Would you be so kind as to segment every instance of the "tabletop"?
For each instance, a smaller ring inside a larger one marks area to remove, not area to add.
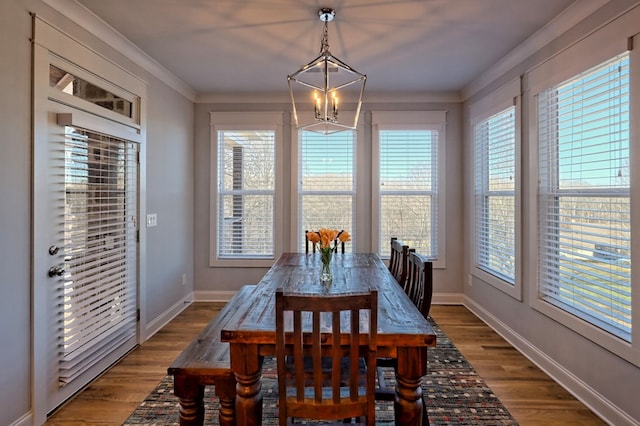
[[[286,253],[281,256],[257,285],[251,296],[239,302],[243,304],[237,311],[237,316],[222,330],[222,340],[238,343],[254,343],[270,345],[275,343],[275,290],[281,287],[286,294],[324,294],[328,296],[342,294],[354,294],[368,292],[370,288],[378,289],[378,339],[379,351],[383,356],[387,347],[394,351],[398,347],[432,347],[436,345],[436,333],[397,283],[377,254],[369,253],[337,253],[333,255],[332,264],[333,281],[329,284],[321,284],[320,279],[321,260],[319,254]]]

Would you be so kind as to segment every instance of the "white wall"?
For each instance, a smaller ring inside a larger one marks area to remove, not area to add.
[[[0,425],[32,424],[31,381],[31,239],[32,133],[31,116],[31,11],[36,13],[74,37],[148,82],[146,158],[141,159],[141,169],[146,171],[146,184],[141,195],[141,204],[158,214],[158,226],[142,232],[141,251],[146,254],[142,275],[147,277],[140,300],[147,301],[142,308],[146,322],[142,325],[143,335],[149,324],[164,316],[192,294],[193,280],[193,103],[189,98],[170,87],[111,48],[109,43],[91,35],[39,0],[0,1],[0,127],[2,131],[0,161],[0,276],[0,321],[3,325],[0,329],[0,363],[3,367],[0,376]],[[187,275],[187,285],[182,285],[182,273]]]
[[[30,323],[30,279],[31,233],[30,226],[31,151],[30,97],[31,89],[30,76],[31,70],[30,43],[31,20],[22,1],[1,1],[0,6],[0,85],[0,128],[2,132],[0,147],[0,259],[0,288],[2,292],[0,299],[0,339],[2,346],[0,353],[0,365],[4,366],[0,379],[0,424],[10,424],[27,413],[30,407]]]
[[[530,289],[536,285],[536,264],[525,260],[534,258],[530,242],[536,238],[535,211],[536,193],[528,189],[537,186],[532,184],[527,177],[536,175],[528,168],[529,136],[528,131],[530,110],[533,100],[527,89],[527,80],[525,76],[524,82],[522,136],[522,220],[523,258],[522,269],[523,301],[518,301],[478,278],[473,279],[472,286],[464,285],[465,305],[489,324],[593,410],[612,425],[640,424],[640,368],[621,358],[530,307]],[[564,49],[638,3],[638,1],[612,0],[597,12],[547,45],[503,75],[497,76],[494,82],[467,100],[464,106],[465,125],[464,156],[464,171],[473,170],[473,149],[468,121],[469,115],[469,105],[517,76],[526,74],[531,68]],[[470,236],[473,217],[473,176],[465,174],[464,198],[467,212],[465,216],[465,248],[474,243]],[[470,273],[470,250],[465,250],[464,274],[465,280]],[[636,229],[633,238],[639,234]]]
[[[229,268],[209,266],[210,156],[210,138],[209,113],[213,111],[290,111],[290,104],[254,103],[249,104],[207,103],[196,104],[195,121],[195,161],[194,165],[195,177],[195,290],[197,299],[224,300],[225,295],[240,288],[243,284],[257,283],[266,272],[267,268]],[[461,105],[457,102],[367,103],[363,103],[365,144],[371,145],[370,111],[447,111],[446,146],[446,219],[446,227],[448,235],[458,235],[462,225],[462,194]],[[446,241],[447,268],[434,270],[434,281],[436,298],[461,301],[462,287],[462,242],[460,238],[451,238]],[[297,247],[288,247],[289,237],[289,224],[296,219],[290,216],[291,201],[288,195],[285,199],[284,216],[280,219],[284,225],[285,251],[297,251]],[[291,141],[290,132],[285,132],[284,149],[285,153],[291,153]],[[371,246],[364,232],[360,232],[363,240],[359,247]],[[284,188],[291,188],[290,176],[285,173]],[[365,188],[371,188],[371,181],[358,184]],[[371,206],[370,192],[365,196],[370,198],[363,204]],[[370,158],[371,153],[369,149],[365,149],[365,157]],[[363,213],[358,218],[366,220],[367,214]],[[283,163],[290,164],[290,158],[286,158]],[[368,223],[364,228],[369,229]]]

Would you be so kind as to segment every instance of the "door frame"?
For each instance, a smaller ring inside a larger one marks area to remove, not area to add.
[[[141,225],[146,214],[146,119],[146,100],[147,84],[143,80],[102,56],[36,15],[32,15],[33,33],[32,41],[33,55],[33,87],[32,112],[33,134],[32,157],[32,205],[31,214],[32,234],[31,253],[32,265],[31,280],[32,292],[31,399],[33,424],[45,423],[49,409],[48,393],[49,387],[47,357],[49,328],[47,302],[47,286],[49,262],[44,261],[45,257],[37,255],[36,250],[47,243],[39,239],[41,232],[40,225],[45,219],[39,202],[49,196],[47,185],[47,166],[46,146],[49,136],[51,101],[73,108],[73,114],[88,123],[84,127],[104,133],[110,133],[139,144],[137,225],[139,234],[137,253],[137,301],[140,314],[136,332],[138,344],[146,339],[142,324],[146,324],[146,227]],[[90,76],[134,96],[137,101],[131,118],[124,117],[83,100],[60,92],[49,87],[49,64],[58,61],[65,61]]]

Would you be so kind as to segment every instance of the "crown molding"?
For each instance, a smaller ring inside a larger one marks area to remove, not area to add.
[[[41,0],[45,3],[84,29],[114,48],[114,49],[139,66],[193,102],[195,102],[196,96],[196,92],[188,85],[104,21],[100,18],[74,0]]]
[[[464,88],[461,92],[461,99],[466,100],[517,65],[519,64],[559,36],[567,31],[610,1],[611,0],[577,0],[543,27],[510,52],[480,76]]]
[[[459,92],[429,92],[419,93],[413,92],[407,93],[365,92],[363,99],[363,104],[382,103],[458,103],[463,101]],[[218,93],[198,94],[194,102],[199,104],[212,103],[273,103],[291,103],[291,99],[288,93],[283,88],[283,92],[273,93]]]

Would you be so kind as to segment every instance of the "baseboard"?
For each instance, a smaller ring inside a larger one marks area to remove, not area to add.
[[[461,293],[434,293],[432,297],[432,305],[463,305],[464,295]]]
[[[193,296],[194,302],[227,302],[235,295],[236,291],[194,291]]]
[[[609,424],[621,425],[638,426],[640,423],[624,412],[618,407],[575,375],[548,356],[488,311],[465,295],[463,305],[482,320],[532,362],[602,419]]]
[[[33,424],[32,413],[30,412],[18,419],[9,426],[30,426]]]
[[[190,294],[181,299],[160,315],[147,323],[143,330],[144,334],[140,340],[144,342],[150,338],[167,324],[191,304],[193,299],[192,295]]]

